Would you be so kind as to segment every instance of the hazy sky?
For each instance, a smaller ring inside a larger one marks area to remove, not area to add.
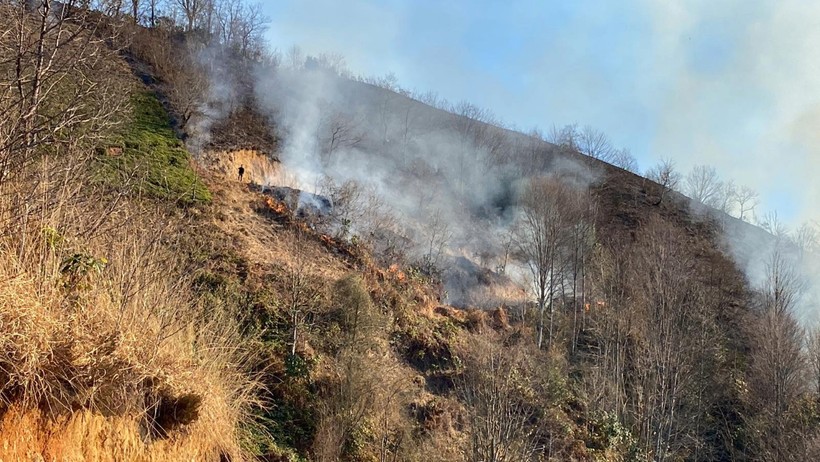
[[[267,38],[281,51],[296,43],[307,53],[332,52],[343,54],[352,73],[367,75],[395,73],[403,87],[425,91],[432,90],[451,101],[466,100],[489,109],[506,122],[524,130],[570,123],[589,124],[607,133],[617,145],[631,149],[644,170],[663,157],[672,157],[683,172],[698,162],[715,166],[722,177],[758,188],[765,200],[758,212],[775,209],[790,222],[820,217],[820,136],[820,2],[796,0],[690,1],[654,0],[596,1],[334,0],[280,0],[263,4],[271,23]]]

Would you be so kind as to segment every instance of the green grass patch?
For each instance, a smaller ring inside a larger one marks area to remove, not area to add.
[[[100,182],[109,186],[129,188],[138,194],[176,202],[186,205],[208,202],[212,199],[210,193],[192,168],[190,155],[171,127],[168,114],[152,92],[142,91],[134,94],[131,98],[132,115],[129,121],[110,141],[108,145],[100,148],[97,156],[99,168],[97,177]]]

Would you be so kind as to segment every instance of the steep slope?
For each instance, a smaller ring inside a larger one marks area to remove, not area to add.
[[[563,374],[574,377],[580,399],[574,403],[592,416],[611,416],[631,431],[630,450],[649,458],[663,447],[684,457],[729,459],[743,458],[757,451],[746,435],[767,416],[747,392],[749,366],[757,348],[758,303],[745,278],[727,253],[725,229],[750,227],[728,217],[697,213],[687,198],[639,176],[569,150],[489,125],[484,121],[431,108],[384,89],[321,74],[307,75],[294,83],[288,75],[272,83],[263,82],[262,109],[276,107],[281,148],[278,157],[302,181],[322,174],[373,185],[381,198],[395,208],[411,239],[434,241],[436,235],[422,223],[435,224],[442,215],[453,234],[446,253],[495,271],[502,256],[509,275],[526,278],[527,266],[521,262],[517,273],[510,263],[521,256],[502,244],[509,237],[526,183],[545,177],[582,202],[582,212],[594,226],[585,226],[578,254],[560,264],[562,276],[543,301],[548,310],[516,302],[508,313],[529,340],[537,336],[532,331],[548,319],[549,358],[543,359]],[[463,377],[444,363],[454,359],[452,350],[424,347],[416,368],[440,370],[428,376],[428,388],[449,393],[459,389],[450,376]],[[342,128],[334,120],[360,127],[365,135],[342,147],[334,148],[332,135]],[[408,266],[422,269],[427,254],[409,252]],[[317,90],[323,107],[299,97]],[[446,289],[453,288],[445,259],[441,260]],[[312,110],[328,116],[310,120],[301,116]],[[463,306],[471,304],[468,297],[445,299]],[[565,222],[566,230],[579,229],[573,222]],[[660,392],[671,383],[675,393]],[[698,441],[695,453],[688,441]],[[416,134],[402,140],[408,130]]]
[[[160,66],[140,59],[187,56],[197,34],[135,27],[127,61],[142,84],[126,72],[102,86],[101,95],[121,95],[111,106],[112,125],[73,125],[11,151],[20,168],[0,181],[0,347],[0,458],[12,460],[350,460],[450,461],[455,460],[759,460],[811,459],[818,419],[815,396],[766,375],[787,359],[801,356],[791,318],[765,310],[770,294],[757,295],[725,252],[723,231],[746,224],[694,214],[687,199],[639,176],[540,140],[492,125],[491,118],[467,104],[455,115],[378,87],[311,70],[267,72],[263,81],[246,82],[224,120],[195,120],[192,112],[220,112],[180,106],[183,84],[206,81],[196,74],[173,80],[170,73],[191,71],[170,58]],[[308,214],[297,211],[300,197],[325,204]],[[192,158],[176,135],[180,131],[192,147],[208,147]],[[212,127],[209,141],[197,140],[194,128]],[[123,72],[125,61],[112,52],[105,60]],[[289,187],[287,201],[270,192],[272,186]],[[69,71],[54,80],[85,83]],[[95,108],[91,103],[68,108],[71,115]],[[217,105],[195,93],[193,103]],[[170,118],[160,100],[176,112]]]

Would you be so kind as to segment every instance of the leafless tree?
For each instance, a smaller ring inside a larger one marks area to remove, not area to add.
[[[343,336],[342,343],[336,355],[340,375],[330,382],[319,405],[320,420],[314,445],[314,451],[318,460],[334,461],[339,459],[345,443],[352,433],[372,411],[374,404],[373,395],[384,381],[369,369],[371,361],[367,356],[377,348],[376,338],[387,324],[387,319],[373,304],[364,282],[357,276],[350,274],[337,281],[333,286],[334,294],[333,300],[340,318],[340,326]]]
[[[801,350],[804,333],[795,318],[795,310],[802,291],[802,284],[793,266],[784,254],[781,242],[772,253],[766,266],[766,280],[760,293],[760,315],[757,328],[758,337],[752,359],[751,388],[756,406],[762,410],[761,420],[757,422],[764,434],[761,440],[760,460],[781,461],[803,460],[800,451],[800,445],[794,443],[803,438],[794,426],[790,413],[805,389],[804,375],[806,364]]]
[[[611,161],[612,164],[619,167],[631,172],[636,173],[639,171],[637,161],[628,149],[624,148],[614,150]]]
[[[544,449],[540,443],[541,431],[534,423],[536,409],[527,402],[527,398],[522,392],[527,375],[524,363],[526,359],[521,352],[509,350],[479,339],[473,339],[465,359],[464,372],[457,382],[458,395],[467,404],[470,424],[468,460],[494,462],[527,462],[535,459]]]
[[[318,143],[321,150],[320,155],[325,162],[328,162],[332,157],[334,153],[340,149],[349,149],[354,147],[363,141],[365,135],[363,131],[359,128],[360,122],[352,115],[338,111],[330,111],[322,120],[318,127]]]
[[[661,186],[661,192],[655,205],[660,205],[667,194],[671,191],[676,189],[680,181],[680,174],[676,171],[674,162],[670,159],[663,159],[660,163],[648,170],[645,177],[657,183]]]
[[[715,206],[716,202],[721,190],[722,185],[714,168],[703,165],[696,165],[685,178],[686,185],[685,190],[686,194],[692,199],[708,206]]]
[[[758,226],[759,226],[776,237],[786,237],[788,234],[788,229],[785,224],[779,216],[777,211],[773,210],[766,213],[758,219]]]
[[[797,247],[801,254],[801,256],[805,256],[805,254],[814,253],[816,252],[820,243],[820,234],[816,223],[807,222],[802,224],[795,230],[791,239]]]
[[[674,460],[696,441],[696,426],[703,417],[703,407],[695,378],[703,362],[715,354],[714,338],[709,336],[712,324],[713,309],[693,273],[693,261],[683,244],[680,233],[665,222],[655,219],[646,225],[631,261],[630,285],[637,290],[632,309],[636,311],[633,326],[642,338],[633,366],[633,385],[626,390],[631,414],[628,418],[637,428],[648,454],[652,454],[655,460]]]
[[[734,199],[738,206],[739,219],[748,221],[753,218],[754,210],[759,202],[759,196],[757,192],[748,186],[742,186],[736,190],[735,199]],[[752,214],[752,216],[748,215]]]
[[[569,124],[560,128],[554,125],[552,127],[547,137],[547,141],[564,148],[572,150],[578,150],[578,141],[580,137],[580,133],[577,124]]]
[[[809,379],[814,392],[818,396],[820,396],[820,327],[815,327],[808,331],[807,340],[807,355],[809,371]]]
[[[149,26],[153,28],[157,26],[157,15],[159,11],[161,4],[161,0],[148,0],[148,16]]]
[[[321,53],[316,56],[308,56],[305,58],[304,67],[309,70],[320,70],[334,75],[346,77],[350,73],[347,67],[346,61],[343,55],[336,53]]]
[[[490,132],[490,125],[496,120],[491,112],[466,101],[462,101],[454,106],[449,111],[455,115],[451,120],[459,141],[459,148],[456,154],[455,176],[457,181],[456,188],[463,195],[466,191],[466,187],[469,180],[469,174],[475,171],[477,166],[481,166],[485,162],[481,161],[481,156],[487,153],[492,144],[492,136]]]
[[[185,19],[185,31],[193,31],[199,24],[205,13],[211,6],[209,0],[174,0],[175,4]]]
[[[570,188],[558,179],[550,178],[534,178],[528,183],[519,200],[521,212],[520,221],[517,227],[516,238],[519,253],[530,269],[538,309],[537,330],[537,344],[540,349],[543,345],[545,325],[544,315],[548,313],[547,346],[552,346],[554,322],[554,300],[560,277],[560,252],[566,236],[567,221],[570,199]]]
[[[285,63],[289,69],[293,70],[297,70],[301,69],[304,64],[304,56],[302,51],[300,47],[296,45],[292,45],[292,46],[288,48],[285,54]]]
[[[590,157],[608,162],[612,161],[615,150],[609,138],[601,131],[595,129],[588,125],[583,127],[577,138],[577,150],[582,153]]]
[[[453,236],[450,226],[447,221],[443,212],[439,209],[434,209],[426,212],[426,216],[423,222],[422,230],[423,236],[420,264],[421,269],[428,274],[433,275],[439,274],[442,270],[441,266],[446,248]]]
[[[737,193],[737,187],[732,179],[721,183],[719,190],[713,202],[715,208],[729,215],[733,214],[735,207],[735,200]]]
[[[401,158],[402,164],[407,165],[409,153],[414,140],[421,130],[420,118],[422,117],[421,111],[417,110],[418,103],[411,99],[401,100],[398,109],[399,114],[397,135],[401,145]]]
[[[323,295],[315,283],[309,278],[309,262],[299,254],[298,261],[287,270],[285,279],[286,287],[286,295],[282,301],[282,309],[287,315],[291,333],[290,346],[290,356],[296,356],[300,337],[307,325],[309,325],[319,305]],[[304,236],[299,235],[298,240],[304,239]]]
[[[263,14],[259,4],[249,4],[242,0],[222,0],[215,4],[215,15],[218,35],[220,43],[236,52],[239,56],[254,59],[260,55],[263,48],[262,41],[262,35],[266,29],[268,20]]]
[[[0,37],[0,68],[3,76],[0,80],[0,145],[0,184],[10,173],[20,172],[43,152],[44,147],[49,146],[48,152],[55,153],[68,144],[81,145],[86,141],[99,140],[100,132],[122,120],[112,116],[127,106],[127,92],[122,92],[120,74],[112,63],[116,52],[105,42],[113,36],[102,34],[96,35],[78,24],[79,16],[69,17],[73,4],[42,1],[33,10],[27,7],[27,2],[0,5],[0,14],[6,27]],[[94,20],[88,17],[88,27],[93,28]]]
[[[570,196],[570,205],[567,210],[567,217],[568,235],[563,252],[566,262],[563,266],[570,286],[567,290],[562,289],[563,293],[571,296],[570,308],[572,320],[571,333],[571,346],[570,350],[574,355],[577,345],[580,326],[578,315],[584,309],[586,288],[585,288],[587,265],[596,241],[594,221],[596,211],[593,199],[587,189],[574,191],[574,195]]]

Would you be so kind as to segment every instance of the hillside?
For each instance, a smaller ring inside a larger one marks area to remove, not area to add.
[[[465,103],[443,111],[394,90],[340,76],[308,59],[298,67],[273,66],[254,52],[192,27],[159,21],[151,28],[121,16],[77,9],[65,17],[8,4],[2,21],[31,41],[21,48],[4,35],[2,67],[22,61],[21,73],[5,72],[2,84],[24,89],[23,96],[3,102],[9,120],[0,123],[5,166],[0,180],[0,454],[1,460],[438,461],[813,460],[817,455],[817,394],[808,367],[814,354],[794,316],[795,292],[784,260],[768,259],[766,284],[752,287],[732,237],[754,235],[753,251],[774,238],[744,222],[696,208],[688,198],[655,182],[570,149],[496,125],[491,115]],[[42,68],[42,49],[54,54],[57,66]]]

